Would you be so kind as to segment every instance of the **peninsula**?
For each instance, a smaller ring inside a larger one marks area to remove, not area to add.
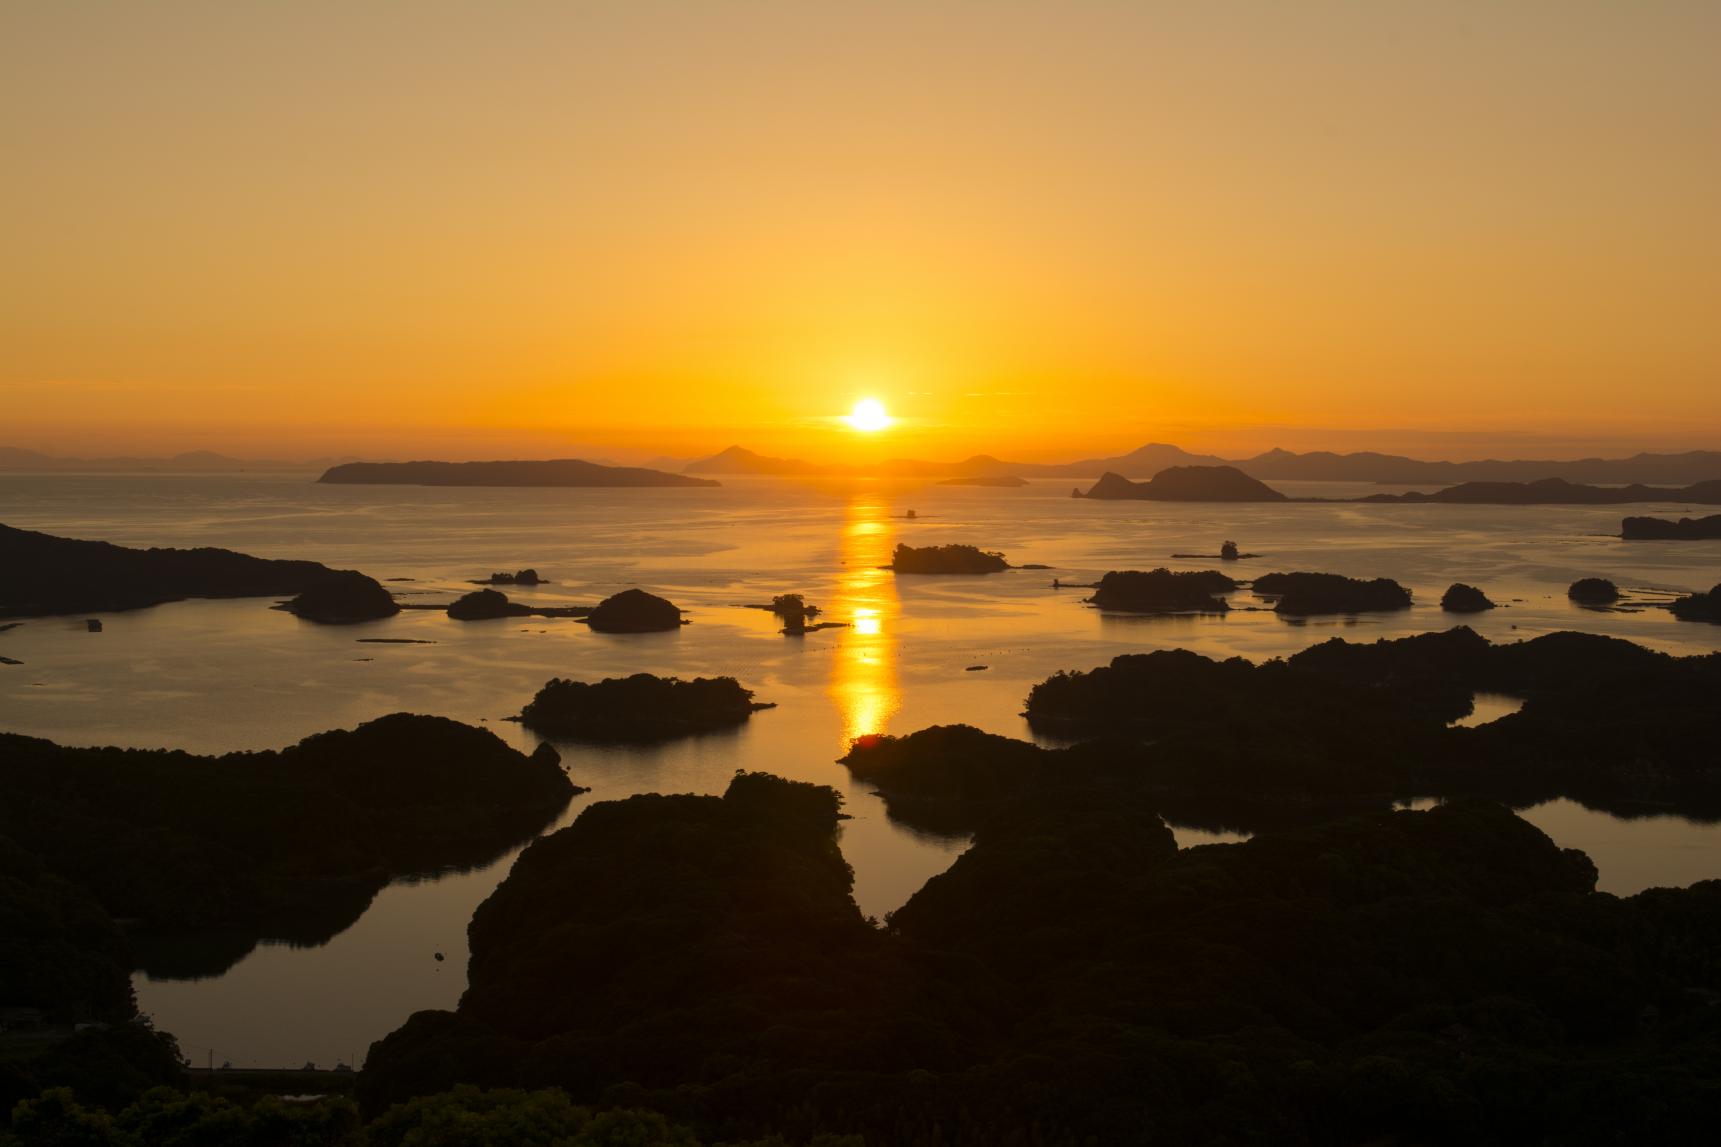
[[[182,599],[297,595],[362,575],[338,570],[311,561],[266,559],[215,547],[134,549],[100,541],[73,539],[0,525],[0,617],[25,617],[137,609]]]

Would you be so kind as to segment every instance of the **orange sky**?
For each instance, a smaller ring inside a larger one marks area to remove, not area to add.
[[[858,449],[941,457],[983,451],[1027,459],[1111,452],[1157,438],[1203,449],[1383,445],[1431,456],[1721,444],[1721,67],[1721,5],[1703,2],[1395,3],[958,3],[347,3],[13,3],[0,16],[0,443],[73,453],[211,448],[251,455],[703,454],[737,440],[770,452],[831,457]],[[861,448],[830,419],[875,394],[903,421]]]

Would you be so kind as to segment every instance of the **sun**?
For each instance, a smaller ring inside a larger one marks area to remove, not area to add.
[[[875,398],[864,398],[856,402],[850,414],[843,419],[854,430],[867,433],[880,431],[890,426],[895,421],[886,411],[882,403]]]

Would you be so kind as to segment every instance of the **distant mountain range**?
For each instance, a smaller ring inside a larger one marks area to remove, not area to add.
[[[124,456],[88,458],[60,457],[22,448],[0,446],[0,472],[115,472],[138,473],[211,473],[253,471],[312,471],[354,460],[350,458],[328,458],[303,461],[240,459],[208,451],[194,451],[163,458]]]
[[[1605,485],[1636,483],[1682,485],[1721,478],[1721,451],[1694,451],[1670,454],[1641,453],[1623,459],[1430,461],[1370,452],[1341,454],[1322,451],[1301,454],[1277,448],[1239,461],[1189,452],[1170,444],[1150,443],[1124,455],[1053,464],[1005,461],[983,453],[954,463],[897,459],[865,466],[821,464],[797,459],[767,457],[737,445],[683,467],[684,473],[716,475],[868,475],[933,479],[1014,475],[1031,478],[1091,478],[1107,472],[1134,479],[1149,478],[1174,466],[1231,466],[1257,480],[1307,480],[1449,485],[1472,481],[1529,482],[1555,478],[1570,482]]]
[[[642,468],[608,466],[576,459],[528,461],[486,461],[464,462],[423,461],[390,463],[356,462],[334,466],[319,477],[319,483],[393,485],[519,487],[714,487],[721,484],[715,480]]]

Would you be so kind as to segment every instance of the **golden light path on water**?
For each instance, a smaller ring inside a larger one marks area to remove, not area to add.
[[[896,640],[891,631],[899,610],[893,572],[883,568],[890,562],[896,532],[884,498],[864,491],[853,496],[847,504],[840,547],[842,570],[830,612],[831,620],[846,622],[828,688],[842,717],[842,752],[857,737],[884,732],[901,704],[896,665]]]

